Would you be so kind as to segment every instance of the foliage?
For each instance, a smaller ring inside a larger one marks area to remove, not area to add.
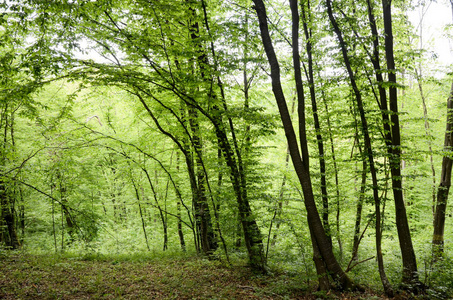
[[[37,296],[47,288],[46,297],[132,297],[141,293],[150,297],[293,297],[309,295],[317,281],[303,192],[287,153],[287,145],[271,90],[268,66],[252,1],[39,1],[7,1],[0,5],[0,185],[6,188],[0,191],[0,256],[11,262],[2,280],[10,282],[2,293],[23,297]],[[324,1],[301,1],[298,9],[307,8],[306,25],[311,35],[308,41],[300,28],[301,61],[305,101],[304,108],[311,181],[318,212],[324,209],[322,177],[326,177],[328,232],[336,259],[351,278],[369,290],[380,291],[379,272],[375,259],[376,215],[373,188],[377,189],[381,205],[382,250],[385,269],[392,286],[397,288],[401,282],[401,256],[398,239],[385,128],[378,93],[379,86],[393,87],[383,66],[384,82],[377,82],[370,57],[374,38],[370,33],[367,2],[334,1],[333,12],[343,35],[353,75],[362,97],[375,162],[378,187],[374,186],[367,161],[363,125],[337,37],[332,31]],[[451,221],[446,224],[444,257],[435,263],[431,256],[434,200],[443,156],[450,154],[443,147],[446,107],[452,77],[439,74],[436,63],[410,42],[419,38],[405,16],[410,6],[402,2],[394,6],[395,57],[397,65],[400,129],[402,133],[402,174],[404,198],[421,281],[427,286],[428,297],[439,298],[452,296],[451,251]],[[301,133],[291,53],[291,12],[286,2],[266,1],[270,31],[281,67],[282,87],[297,135]],[[9,212],[13,215],[20,247],[32,255],[39,254],[42,265],[33,262],[33,256],[10,256],[6,250]],[[268,277],[227,266],[227,262],[253,265],[256,255],[267,262]],[[372,0],[380,40],[384,38],[381,4]],[[357,260],[351,260],[358,217],[360,238]],[[314,83],[310,83],[307,42],[312,45]],[[70,287],[58,279],[70,274],[78,283]],[[90,274],[90,268],[100,268],[108,277]],[[320,156],[317,135],[324,141],[324,153]],[[159,286],[151,289],[144,283],[153,280]],[[329,292],[320,292],[314,296],[329,298]],[[380,59],[384,61],[384,48],[380,45]],[[315,96],[318,109],[308,100]],[[357,215],[359,202],[363,204],[361,215]],[[22,278],[27,285],[12,282]],[[447,206],[447,216],[451,218],[451,206]],[[326,165],[325,173],[321,168],[322,159]],[[212,260],[193,258],[202,255]],[[195,276],[188,279],[187,269]]]

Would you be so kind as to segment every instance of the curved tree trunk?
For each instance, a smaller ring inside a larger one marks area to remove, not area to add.
[[[209,117],[214,127],[214,129],[221,152],[229,169],[229,173],[238,205],[240,219],[242,226],[244,236],[244,240],[247,250],[249,258],[249,264],[255,271],[266,273],[266,261],[261,233],[250,206],[248,195],[245,165],[238,144],[232,119],[228,116],[227,120],[231,136],[231,143],[228,137],[227,130],[221,114],[222,110],[218,105],[214,104]],[[216,77],[217,85],[220,91],[220,98],[224,112],[228,111],[222,82],[218,76],[214,76],[208,69],[210,65],[208,59],[207,54],[198,40],[194,43],[199,47],[199,55],[197,59],[199,65],[201,76],[209,88],[208,91],[208,96],[212,101],[218,97],[213,89],[214,78]],[[217,59],[213,43],[211,43],[210,48],[214,63],[213,67],[215,72],[218,72]],[[204,21],[206,29],[210,35],[209,25],[206,12],[206,3],[201,1],[202,8],[204,13]]]
[[[301,3],[302,10],[303,32],[304,30],[306,50],[308,61],[308,75],[307,73],[310,96],[312,107],[313,117],[316,134],[316,139],[317,141],[320,171],[321,196],[323,209],[322,212],[322,221],[328,237],[331,242],[331,231],[329,221],[329,203],[327,189],[326,162],[325,158],[324,141],[323,136],[321,133],[321,129],[318,112],[315,88],[314,83],[313,59],[312,42],[313,38],[309,22],[310,17],[309,16],[311,8],[310,5],[310,0],[307,0],[306,5]],[[297,2],[294,7],[293,22],[293,31],[298,30],[298,21]],[[299,42],[293,39],[293,47]]]
[[[254,0],[255,8],[258,17],[262,40],[271,70],[272,88],[277,104],[287,140],[291,158],[297,175],[302,187],[304,198],[304,202],[307,212],[308,225],[312,234],[313,249],[318,248],[323,261],[329,273],[335,281],[337,289],[354,289],[356,286],[344,272],[333,254],[332,247],[326,234],[315,203],[311,181],[310,174],[307,168],[308,162],[302,160],[296,135],[290,116],[281,84],[279,63],[275,53],[269,31],[265,6],[262,0]],[[301,142],[303,150],[307,145],[307,140],[303,139]]]
[[[401,150],[399,116],[398,109],[397,94],[396,71],[394,58],[393,43],[392,15],[391,10],[391,0],[382,0],[384,28],[385,34],[385,50],[388,73],[388,80],[390,84],[389,91],[389,106],[391,114],[390,118],[391,124],[392,147],[388,148],[390,153],[389,161],[392,178],[392,188],[395,202],[396,220],[397,229],[403,262],[403,275],[402,281],[405,287],[417,293],[422,287],[418,274],[416,258],[412,242],[403,195],[401,171]]]
[[[383,260],[381,246],[381,238],[382,234],[381,227],[381,222],[380,199],[378,192],[377,171],[376,171],[373,152],[368,123],[366,116],[362,99],[362,95],[357,84],[356,79],[353,73],[345,41],[344,42],[343,35],[333,14],[331,0],[326,0],[327,8],[330,21],[337,36],[341,50],[343,58],[355,97],[356,104],[360,115],[360,126],[363,136],[365,149],[364,153],[368,160],[372,181],[373,198],[375,203],[376,225],[376,250],[380,277],[385,291],[388,296],[392,296],[393,292],[392,288],[388,280],[384,270]]]

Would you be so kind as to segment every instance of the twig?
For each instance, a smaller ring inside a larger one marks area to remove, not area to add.
[[[360,264],[375,258],[375,256],[373,256],[371,257],[366,259],[358,262],[356,263],[350,267],[348,266],[349,267],[345,270],[345,274],[346,273],[350,271],[356,266]]]

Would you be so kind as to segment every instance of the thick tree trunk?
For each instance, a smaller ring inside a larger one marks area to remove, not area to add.
[[[332,250],[331,244],[325,232],[315,203],[310,176],[306,167],[308,162],[304,162],[300,153],[296,135],[292,123],[281,84],[280,77],[280,68],[272,43],[269,32],[267,21],[267,16],[265,6],[262,0],[254,0],[255,8],[258,17],[262,40],[271,70],[272,88],[277,104],[287,140],[291,158],[297,175],[302,186],[307,215],[308,222],[312,236],[313,248],[317,247],[329,273],[333,277],[338,289],[352,289],[356,287],[355,285],[343,271],[335,257]],[[302,139],[302,148],[306,147],[307,141]]]

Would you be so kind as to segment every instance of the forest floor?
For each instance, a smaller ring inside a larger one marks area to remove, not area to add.
[[[73,257],[50,255],[33,255],[21,253],[0,255],[0,299],[371,299],[387,299],[383,296],[371,292],[361,293],[320,293],[299,278],[284,273],[265,275],[254,274],[249,268],[242,266],[230,266],[220,262],[195,257],[141,260],[129,260],[110,257]],[[399,299],[410,299],[407,297],[399,297]]]

